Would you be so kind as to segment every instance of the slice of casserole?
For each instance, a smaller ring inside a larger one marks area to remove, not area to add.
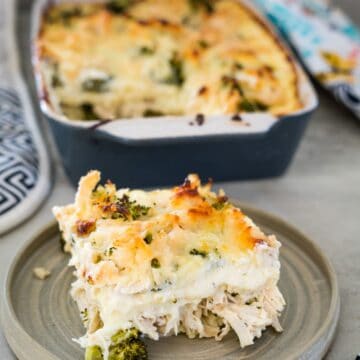
[[[280,271],[279,252],[280,244],[273,235],[267,236],[238,208],[231,204],[222,192],[218,194],[211,192],[211,184],[201,185],[198,175],[189,175],[183,185],[169,189],[150,191],[118,189],[109,181],[104,185],[99,185],[100,175],[99,171],[92,171],[81,179],[74,204],[53,209],[65,242],[65,249],[71,252],[70,265],[75,267],[76,280],[72,285],[71,293],[81,312],[87,331],[78,341],[82,347],[96,347],[105,359],[117,359],[110,357],[115,335],[128,329],[136,329],[142,334],[155,340],[163,336],[185,333],[189,338],[212,337],[220,341],[232,328],[236,333],[242,347],[252,344],[255,338],[261,336],[263,330],[270,325],[281,332],[278,318],[285,304],[277,285]]]
[[[71,119],[111,119],[167,115],[188,115],[200,113],[207,115],[233,114],[239,112],[255,112],[268,111],[277,115],[285,115],[300,109],[302,105],[299,97],[297,73],[292,59],[274,35],[252,11],[237,0],[114,0],[106,3],[67,3],[51,5],[44,14],[36,45],[37,70],[41,73],[43,94],[55,110]]]

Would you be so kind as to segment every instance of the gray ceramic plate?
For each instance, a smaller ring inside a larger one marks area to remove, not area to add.
[[[268,233],[274,233],[282,243],[281,254],[282,267],[280,288],[287,302],[286,308],[281,318],[284,332],[279,334],[268,328],[254,345],[241,350],[233,332],[220,342],[209,339],[190,340],[183,336],[164,338],[158,342],[147,341],[150,360],[175,360],[246,359],[250,360],[273,359],[319,359],[326,353],[334,336],[339,314],[339,296],[336,276],[329,262],[316,245],[296,229],[270,214],[242,205],[243,210]],[[2,311],[5,334],[10,345],[20,360],[72,360],[83,359],[83,350],[71,339],[81,336],[84,332],[75,303],[70,299],[69,292],[70,284],[73,280],[71,269],[67,267],[68,256],[60,250],[58,229],[53,222],[26,245],[14,260],[7,277],[5,300]],[[43,266],[51,270],[51,276],[43,281],[34,278],[32,269],[37,266]]]

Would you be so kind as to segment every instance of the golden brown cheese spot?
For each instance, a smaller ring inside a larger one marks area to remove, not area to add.
[[[142,1],[135,3],[131,10],[131,14],[137,18],[146,19],[159,17],[160,18],[166,19],[171,22],[177,23],[181,23],[182,18],[188,14],[189,10],[188,1],[177,1],[166,1],[166,3],[162,0],[152,0],[148,2],[146,1]]]
[[[183,209],[181,210],[193,208],[192,209],[206,210],[208,206],[208,205],[204,199],[200,196],[197,190],[198,189],[184,189],[175,193],[174,197],[171,200],[171,205],[176,209]]]
[[[198,95],[200,96],[204,96],[206,95],[208,91],[208,87],[204,86],[202,86],[198,91]]]
[[[192,208],[188,210],[186,219],[184,219],[184,223],[186,228],[194,232],[198,232],[199,231],[207,233],[213,233],[221,235],[224,219],[223,214],[220,213],[216,214],[215,210],[210,206],[200,208]],[[222,239],[221,242],[226,241],[226,239]]]
[[[125,217],[129,216],[128,215],[128,211],[124,208],[120,206],[116,203],[111,203],[102,206],[102,210],[105,214],[106,215],[111,215],[117,213],[122,215]]]
[[[230,251],[240,252],[253,249],[257,242],[256,238],[253,237],[251,233],[253,228],[246,223],[244,214],[240,210],[233,208],[224,211],[225,215],[224,228],[224,235],[227,240],[228,238],[228,245]]]
[[[86,273],[85,277],[90,285],[114,285],[118,282],[122,272],[125,269],[119,267],[112,261],[104,260],[97,264],[95,270],[89,274],[90,273]]]
[[[94,220],[78,220],[76,223],[76,231],[78,235],[78,236],[83,237],[87,236],[92,232],[96,230],[96,221]]]
[[[112,246],[116,249],[113,254],[112,258],[115,263],[120,267],[131,268],[134,266],[141,265],[142,261],[144,264],[152,255],[152,251],[151,246],[149,246],[145,243],[141,234],[142,233],[140,224],[134,223],[131,225],[114,241]]]
[[[207,206],[205,199],[199,194],[200,181],[198,177],[199,176],[189,175],[181,186],[173,188],[173,192],[174,194],[171,200],[171,204],[176,208],[191,208],[189,207],[197,208]]]
[[[180,187],[177,191],[176,189],[175,197],[178,198],[194,198],[198,197],[199,193],[197,188],[187,187]]]
[[[189,216],[195,218],[193,219],[200,218],[207,218],[211,215],[213,210],[212,209],[211,207],[207,206],[208,207],[196,208],[191,208],[188,210],[188,214]]]

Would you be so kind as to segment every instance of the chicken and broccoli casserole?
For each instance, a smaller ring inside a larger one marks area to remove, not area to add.
[[[195,114],[216,115],[267,111],[277,115],[289,114],[302,107],[298,92],[297,73],[292,59],[276,38],[253,12],[236,0],[116,0],[105,3],[77,4],[69,3],[51,5],[44,14],[36,45],[37,68],[41,75],[42,91],[44,96],[56,112],[69,118],[82,120],[127,118],[169,115],[191,115]]]
[[[86,360],[108,359],[112,360],[133,359],[147,359],[146,349],[142,341],[142,336],[157,340],[161,337],[183,333],[190,338],[209,337],[220,341],[232,329],[237,334],[241,348],[250,345],[268,325],[281,332],[278,318],[284,307],[285,302],[277,286],[280,272],[279,251],[280,244],[273,235],[267,236],[238,208],[230,203],[223,192],[215,193],[211,191],[211,183],[201,184],[197,175],[189,175],[182,185],[173,188],[146,192],[141,190],[118,189],[109,181],[104,185],[100,185],[100,172],[92,171],[81,179],[74,203],[53,209],[65,242],[65,249],[71,253],[70,265],[75,267],[76,279],[72,285],[71,294],[77,303],[87,330],[85,335],[78,340],[79,344],[86,349]]]

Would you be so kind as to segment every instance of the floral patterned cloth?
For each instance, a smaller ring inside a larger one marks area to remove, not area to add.
[[[309,71],[321,84],[332,92],[336,98],[351,110],[360,119],[360,31],[344,13],[326,0],[255,0],[256,4],[280,30],[296,51]]]

